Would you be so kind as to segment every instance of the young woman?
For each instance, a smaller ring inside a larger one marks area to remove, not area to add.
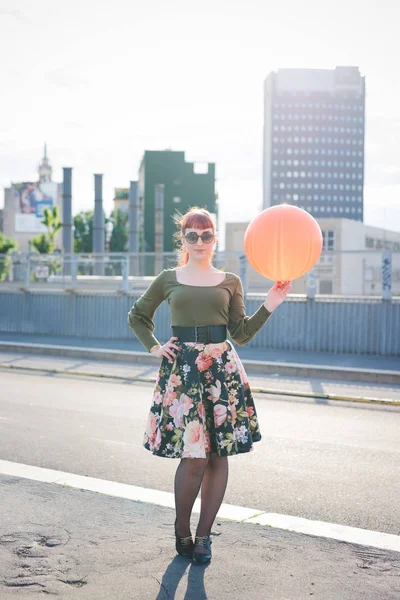
[[[211,560],[211,529],[225,493],[228,479],[228,456],[252,451],[254,442],[262,440],[252,393],[242,364],[233,346],[227,339],[227,331],[237,344],[242,345],[248,342],[264,324],[278,305],[284,301],[290,289],[290,281],[274,285],[268,293],[265,301],[251,317],[245,315],[242,282],[236,274],[223,272],[213,267],[212,262],[216,239],[216,227],[210,213],[206,210],[194,207],[177,221],[179,230],[175,236],[181,243],[177,268],[163,270],[153,281],[147,290],[134,304],[128,315],[129,326],[147,350],[162,359],[153,396],[143,446],[157,456],[180,459],[174,481],[176,515],[175,526],[176,549],[179,554],[191,558],[196,564],[205,564]],[[154,312],[164,299],[169,303],[172,320],[172,337],[162,346],[154,336]],[[194,542],[190,529],[191,511],[201,486],[201,511]]]

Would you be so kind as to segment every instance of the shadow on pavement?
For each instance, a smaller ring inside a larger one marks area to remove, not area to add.
[[[167,568],[160,583],[160,590],[155,600],[173,600],[180,582],[188,568],[187,587],[184,600],[207,600],[207,596],[204,585],[204,573],[206,568],[198,565],[193,565],[190,560],[176,555]]]

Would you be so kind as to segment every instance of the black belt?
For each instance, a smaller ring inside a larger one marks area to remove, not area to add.
[[[187,342],[196,342],[204,344],[224,342],[227,338],[227,325],[211,325],[209,326],[172,326],[173,337],[174,336],[178,337],[178,341]]]

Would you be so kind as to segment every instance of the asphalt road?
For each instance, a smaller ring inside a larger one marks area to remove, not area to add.
[[[258,525],[217,520],[213,528],[213,558],[210,566],[204,568],[191,564],[189,560],[175,555],[173,532],[174,513],[173,509],[82,490],[15,477],[0,476],[0,599],[5,600],[50,596],[68,600],[215,600],[398,600],[400,591],[400,553]],[[192,523],[193,532],[197,523],[195,518]]]
[[[295,400],[277,396],[273,397],[255,396],[263,438],[252,454],[232,457],[230,461],[230,480],[224,502],[284,514],[330,522],[400,535],[400,408],[310,400]],[[151,399],[152,385],[128,383],[69,376],[7,372],[0,374],[0,459],[173,492],[173,478],[178,462],[153,456],[142,447],[143,432]]]

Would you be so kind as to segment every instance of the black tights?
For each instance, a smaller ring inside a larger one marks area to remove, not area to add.
[[[189,458],[182,459],[177,469],[175,477],[175,501],[177,524],[177,529],[181,537],[190,536],[190,519],[193,506],[201,486],[201,511],[196,533],[199,536],[209,535],[217,513],[221,505],[225,493],[228,480],[228,458],[212,453],[210,457],[205,459]],[[196,549],[201,551],[201,546]]]

